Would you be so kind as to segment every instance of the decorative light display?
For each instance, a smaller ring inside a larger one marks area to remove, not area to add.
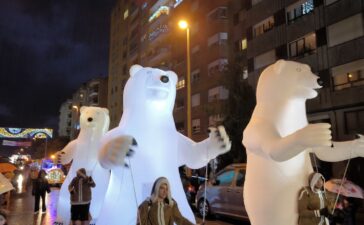
[[[24,128],[6,128],[0,127],[0,138],[27,138],[25,139],[34,138],[41,138],[39,139],[52,138],[53,136],[53,129],[46,128],[42,129]]]
[[[150,16],[148,21],[151,22],[156,19],[162,15],[169,15],[170,9],[168,6],[162,6]]]

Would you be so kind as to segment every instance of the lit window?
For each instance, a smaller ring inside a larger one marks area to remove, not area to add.
[[[287,19],[288,23],[291,23],[297,19],[307,14],[308,14],[314,10],[314,7],[313,0],[302,0],[286,8]]]
[[[338,91],[344,89],[364,85],[364,59],[363,59],[352,62],[332,68],[332,74],[334,86],[334,90]]]
[[[305,36],[305,37],[295,41],[289,43],[289,56],[292,57],[303,56],[307,54],[311,54],[312,52],[316,50],[316,37],[315,33],[311,33],[311,34]]]
[[[180,77],[179,80],[176,85],[177,90],[185,87],[185,78],[184,77]]]
[[[245,38],[241,40],[241,50],[243,50],[247,49],[247,39]]]
[[[254,25],[253,29],[254,33],[254,37],[257,37],[262,34],[267,32],[273,28],[274,26],[274,17],[272,16],[262,21],[255,25]]]
[[[129,12],[127,8],[124,13],[124,20],[129,16]]]

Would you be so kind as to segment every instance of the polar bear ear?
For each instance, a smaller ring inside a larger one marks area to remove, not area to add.
[[[131,78],[133,76],[139,71],[140,71],[143,67],[137,64],[136,64],[132,66],[129,71],[130,73]]]
[[[86,106],[82,106],[80,109],[80,113],[84,113],[82,112],[85,111],[87,107]]]
[[[278,74],[280,74],[282,70],[286,63],[286,61],[281,59],[282,60],[278,60],[274,65],[274,71]]]
[[[107,115],[109,115],[109,110],[106,108],[102,108],[102,111]]]

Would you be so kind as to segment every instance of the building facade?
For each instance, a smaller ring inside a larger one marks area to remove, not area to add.
[[[318,97],[307,102],[307,108],[310,122],[327,122],[332,124],[333,139],[339,141],[353,139],[356,133],[364,133],[364,51],[364,28],[363,17],[364,1],[352,0],[291,0],[287,1],[279,0],[233,0],[230,5],[230,25],[231,48],[230,61],[239,65],[243,74],[250,84],[255,88],[260,74],[262,70],[279,59],[286,59],[305,63],[311,66],[313,72],[317,74],[324,82],[324,87],[320,89]]]
[[[228,60],[228,24],[227,7],[230,0],[213,0],[206,4],[201,0],[168,0],[140,1],[136,4],[131,1],[124,0],[117,3],[113,10],[111,18],[111,25],[109,77],[109,109],[111,113],[111,123],[113,128],[118,125],[122,112],[122,93],[125,83],[129,76],[129,71],[130,66],[137,63],[143,66],[148,66],[176,72],[179,78],[177,85],[177,94],[174,111],[174,116],[177,129],[183,133],[187,134],[187,110],[186,79],[187,73],[186,56],[186,31],[178,29],[178,19],[188,20],[190,33],[191,73],[192,139],[201,140],[207,137],[207,127],[222,121],[221,103],[228,98],[228,91],[220,83]]]
[[[98,77],[100,78],[95,78],[81,85],[81,87],[73,94],[72,99],[68,100],[61,105],[60,111],[59,134],[61,136],[67,136],[73,139],[77,137],[79,130],[79,124],[80,108],[83,106],[89,106],[102,107],[107,108],[108,79],[107,77]]]
[[[60,109],[60,113],[59,126],[58,135],[61,136],[70,137],[71,132],[72,108],[72,100],[68,99],[61,105]]]

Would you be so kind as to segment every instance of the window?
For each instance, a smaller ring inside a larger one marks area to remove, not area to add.
[[[219,100],[223,100],[228,99],[229,93],[228,89],[227,89],[222,86],[219,86],[208,90],[208,102],[213,102]]]
[[[199,1],[193,1],[191,6],[191,10],[192,12],[197,10],[199,6]]]
[[[185,80],[184,76],[180,76],[182,77],[179,77],[179,79],[176,85],[177,90],[178,90],[185,87]]]
[[[333,87],[335,91],[337,91],[348,88],[357,86],[361,86],[364,85],[364,59],[362,59],[346,64],[342,65],[332,68],[332,74],[334,87]]]
[[[220,182],[219,183],[219,186],[230,186],[233,180],[235,173],[233,170],[228,171],[224,172],[216,177],[216,181]]]
[[[176,111],[180,110],[184,108],[184,99],[176,99],[175,104],[175,109]]]
[[[325,5],[329,5],[339,0],[325,0]]]
[[[212,45],[225,45],[227,44],[228,34],[224,32],[220,33],[218,33],[208,38],[208,47],[210,47]]]
[[[196,70],[194,70],[191,74],[191,83],[195,83],[199,82],[200,78],[200,70],[198,69]]]
[[[272,16],[268,18],[255,25],[254,25],[253,29],[254,33],[254,37],[257,37],[264,33],[268,32],[270,30],[274,27],[274,17]]]
[[[307,53],[312,53],[315,49],[316,51],[316,35],[315,33],[311,33],[311,34],[305,36],[305,37],[295,41],[289,43],[289,56],[292,57],[303,56]]]
[[[257,4],[263,0],[252,0],[252,3],[251,1],[252,6],[256,5]]]
[[[211,76],[220,72],[222,72],[226,70],[227,69],[228,61],[227,59],[221,58],[223,59],[218,59],[214,61],[209,64],[208,65],[208,75]]]
[[[201,129],[200,126],[200,119],[193,119],[192,122],[192,133],[194,134],[199,133]]]
[[[346,112],[344,113],[345,123],[345,130],[346,134],[352,134],[363,133],[364,131],[364,109],[361,109],[361,110]]]
[[[297,19],[303,16],[308,14],[314,10],[314,5],[313,0],[302,0],[286,8],[287,22],[290,23],[294,22]]]
[[[242,68],[241,81],[242,81],[248,78],[248,70],[247,66],[246,66]]]
[[[245,179],[245,171],[243,170],[239,170],[236,178],[236,186],[240,187],[243,186]]]
[[[245,38],[241,40],[241,50],[243,50],[247,49],[247,39]]]
[[[361,13],[354,16],[348,18],[332,25],[327,28],[328,36],[328,46],[331,47],[351,40],[364,35],[363,20],[363,16]]]
[[[220,124],[223,120],[224,119],[221,114],[215,114],[217,115],[213,115],[209,116],[209,126],[215,126],[220,125]]]
[[[254,68],[255,70],[260,68],[271,64],[275,62],[276,60],[275,50],[272,50],[257,56],[254,59]]]
[[[200,104],[200,95],[199,93],[197,94],[192,95],[191,100],[191,106],[194,107],[199,106]]]
[[[175,126],[176,124],[176,130],[181,133],[183,133],[185,131],[184,126],[184,122],[176,122]]]
[[[199,24],[200,23],[196,22],[195,23],[191,25],[191,33],[192,35],[196,34],[199,30]]]
[[[124,12],[124,20],[129,16],[129,12],[127,8]]]
[[[207,16],[209,20],[225,19],[229,18],[227,16],[227,7],[219,7],[213,10],[210,13],[209,12]]]
[[[191,51],[192,55],[193,54],[197,53],[200,49],[200,46],[198,45],[197,45],[193,47]]]

